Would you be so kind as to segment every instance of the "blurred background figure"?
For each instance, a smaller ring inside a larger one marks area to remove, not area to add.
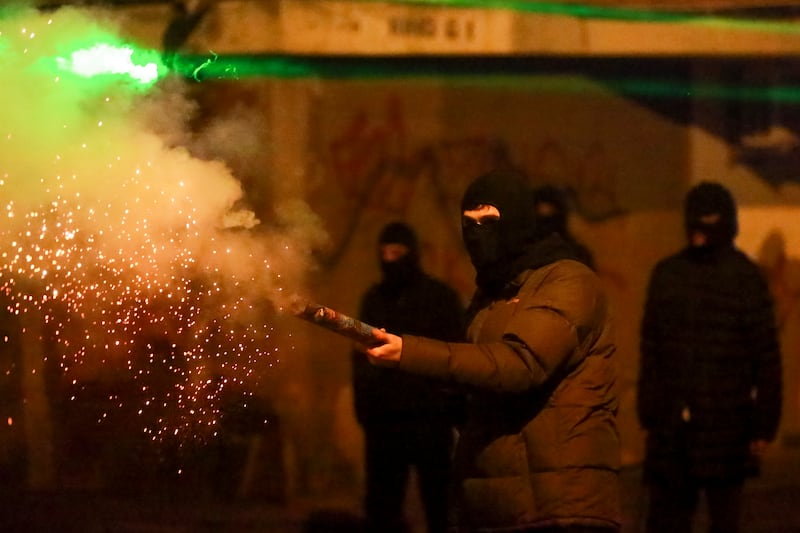
[[[429,533],[441,533],[446,529],[447,490],[455,419],[459,409],[457,397],[436,380],[397,372],[371,365],[363,353],[353,352],[353,384],[356,416],[365,433],[366,492],[365,509],[367,531],[390,533],[406,530],[403,511],[411,467],[415,469]],[[456,291],[422,271],[417,235],[411,227],[401,222],[394,222],[384,227],[378,239],[378,256],[382,272],[382,280],[368,289],[362,299],[359,318],[376,327],[398,334],[408,333],[449,341],[462,341],[465,335],[464,309]]]
[[[783,443],[792,446],[800,446],[800,390],[797,386],[800,382],[800,260],[787,254],[785,237],[781,231],[775,229],[770,232],[763,241],[758,257],[758,262],[764,271],[774,300],[777,323],[781,345],[783,378],[783,408],[779,435]]]
[[[594,270],[594,259],[588,248],[577,240],[571,233],[568,226],[570,209],[565,191],[553,185],[544,185],[533,189],[533,198],[536,221],[535,236],[537,240],[546,238],[553,234],[557,234],[573,248],[580,261]]]
[[[737,533],[739,526],[744,479],[757,474],[761,456],[776,435],[781,407],[781,361],[772,299],[761,269],[733,244],[738,231],[736,203],[728,190],[717,183],[703,182],[690,190],[685,200],[685,225],[688,247],[658,263],[651,275],[641,333],[641,359],[638,389],[638,412],[641,425],[647,432],[644,479],[649,491],[648,533],[690,531],[701,491],[705,493],[711,532]]]

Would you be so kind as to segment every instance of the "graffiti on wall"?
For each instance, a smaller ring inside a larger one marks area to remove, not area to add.
[[[564,187],[570,195],[576,214],[590,221],[599,221],[624,213],[616,194],[617,176],[613,161],[602,141],[594,141],[581,152],[564,147],[557,139],[545,138],[530,151],[534,155],[523,164],[514,157],[514,141],[500,136],[469,136],[438,139],[428,143],[416,144],[409,129],[405,108],[398,96],[387,97],[377,112],[371,113],[364,109],[355,109],[325,146],[328,175],[348,205],[330,262],[334,263],[351,239],[364,213],[371,210],[399,218],[405,218],[415,197],[417,187],[426,179],[435,192],[437,202],[444,212],[457,212],[464,188],[475,176],[494,168],[515,168],[527,175],[531,185],[554,184]],[[457,239],[459,228],[452,227],[453,234]]]

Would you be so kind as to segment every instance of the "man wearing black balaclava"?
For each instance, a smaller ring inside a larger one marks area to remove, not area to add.
[[[574,248],[577,258],[591,268],[595,268],[592,255],[588,248],[577,240],[569,230],[569,205],[566,193],[554,185],[542,185],[533,190],[533,208],[536,219],[535,224],[535,231],[538,238],[544,238],[556,233]]]
[[[416,469],[419,491],[427,519],[427,530],[432,533],[444,532],[446,526],[447,488],[453,440],[453,426],[459,411],[458,397],[441,382],[430,378],[401,373],[371,365],[363,353],[353,353],[353,382],[356,416],[364,431],[365,445],[366,486],[364,508],[368,532],[393,533],[407,530],[403,517],[404,503],[411,467]],[[461,341],[465,335],[464,309],[459,297],[453,289],[423,272],[417,235],[408,224],[395,222],[385,226],[378,237],[378,257],[383,279],[367,291],[362,299],[359,318],[367,323],[392,331],[428,336],[447,341]]]
[[[700,492],[705,492],[711,532],[738,532],[744,478],[758,473],[758,461],[777,432],[781,402],[781,364],[772,302],[766,282],[757,265],[733,245],[738,231],[736,204],[730,192],[719,183],[703,182],[692,188],[685,198],[685,228],[688,245],[681,251],[659,262],[651,273],[641,333],[641,357],[637,405],[641,425],[647,432],[644,478],[649,490],[648,533],[690,531]]]
[[[464,194],[461,207],[463,240],[476,272],[477,289],[469,309],[468,343],[447,342],[398,332],[373,330],[379,345],[362,348],[374,365],[406,373],[430,376],[462,386],[468,393],[455,454],[450,518],[452,531],[527,531],[572,533],[620,531],[619,441],[616,423],[617,402],[614,363],[615,345],[612,338],[607,301],[594,272],[575,258],[574,250],[556,234],[537,240],[530,191],[521,176],[509,171],[493,171],[474,180]]]

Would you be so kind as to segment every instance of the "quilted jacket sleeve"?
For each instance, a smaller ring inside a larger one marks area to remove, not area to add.
[[[598,336],[605,317],[605,302],[598,287],[596,276],[588,269],[572,261],[562,261],[527,274],[516,298],[506,301],[496,302],[479,313],[469,330],[472,343],[446,343],[415,336],[404,336],[400,367],[406,371],[441,377],[460,383],[502,392],[522,392],[541,386],[554,372],[578,365],[587,354]],[[476,328],[476,321],[484,325]]]

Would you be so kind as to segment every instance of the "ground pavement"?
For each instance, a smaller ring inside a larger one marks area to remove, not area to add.
[[[16,533],[199,533],[358,533],[358,504],[350,499],[296,499],[280,504],[248,499],[229,500],[161,491],[133,496],[117,495],[94,491],[74,491],[55,493],[27,493],[7,488],[0,491],[0,531]],[[764,462],[762,478],[748,482],[743,513],[743,533],[800,533],[800,447],[781,447],[775,446]],[[640,486],[640,468],[631,465],[623,471],[624,533],[639,533],[646,502]],[[413,533],[424,533],[418,503],[411,502],[408,511]],[[702,531],[704,517],[701,511],[696,532]]]

